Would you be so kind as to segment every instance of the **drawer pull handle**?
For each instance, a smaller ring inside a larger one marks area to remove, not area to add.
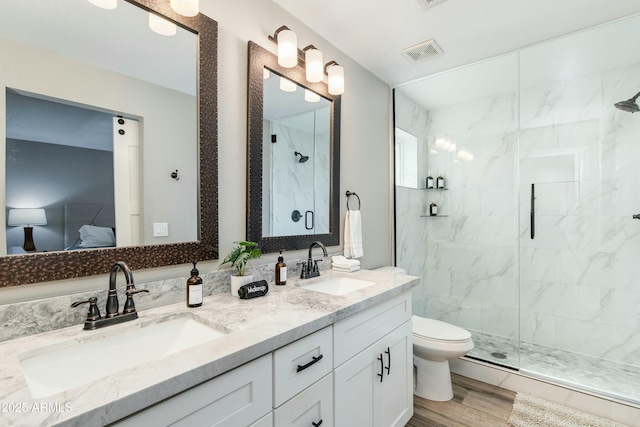
[[[381,373],[377,374],[380,378],[380,382],[383,382],[384,370],[384,366],[382,354],[380,354],[378,358],[378,359],[380,362],[381,369]]]
[[[388,356],[388,366],[386,367],[387,373],[388,376],[390,373],[391,359],[390,350],[390,349],[389,346],[385,352]]]
[[[312,425],[315,427],[316,427],[320,426],[323,422],[322,418],[318,423],[312,422]]]
[[[297,367],[297,371],[295,372],[299,372],[305,369],[306,369],[319,361],[323,358],[323,355],[321,354],[317,357],[312,357],[312,361],[304,365],[298,365]]]

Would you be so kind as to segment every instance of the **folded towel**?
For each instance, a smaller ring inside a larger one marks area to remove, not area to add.
[[[332,256],[332,260],[333,264],[332,265],[345,268],[345,267],[358,266],[360,265],[360,261],[355,259],[348,259],[341,255],[335,255],[337,256]]]
[[[332,269],[336,271],[345,272],[354,272],[360,270],[360,266],[342,267],[332,264]]]
[[[348,258],[358,258],[363,256],[363,248],[360,210],[347,210],[345,219],[344,242],[344,256]]]

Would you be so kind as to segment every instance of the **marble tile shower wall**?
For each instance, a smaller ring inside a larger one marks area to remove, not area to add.
[[[525,341],[640,367],[640,285],[638,281],[638,257],[640,253],[640,222],[631,218],[640,211],[640,120],[629,113],[619,111],[612,107],[619,93],[637,93],[640,67],[636,65],[607,71],[551,85],[534,87],[521,91],[520,163],[526,162],[533,158],[543,159],[541,166],[563,156],[571,158],[574,165],[568,180],[546,180],[522,168],[520,201],[521,339]],[[529,239],[529,182],[542,182],[536,186],[536,239]]]
[[[640,211],[640,119],[611,107],[621,93],[636,94],[640,66],[628,66],[559,83],[533,86],[509,93],[426,112],[404,96],[396,98],[396,123],[419,123],[420,141],[431,149],[427,159],[422,159],[435,174],[444,173],[449,191],[426,191],[396,187],[397,264],[422,278],[422,286],[414,289],[414,312],[479,331],[640,367],[640,289],[637,264],[640,251],[640,222],[631,218]],[[473,154],[473,161],[456,160],[456,154],[439,149],[438,139],[445,138]],[[530,182],[536,182],[536,239],[529,239]],[[446,218],[421,217],[433,198]]]
[[[103,315],[105,306],[109,279],[105,277],[105,290],[80,293],[12,304],[0,305],[0,342],[76,325],[80,331],[85,320],[88,307],[69,308],[72,302],[86,300],[91,297],[98,296],[98,306]],[[149,293],[139,294],[136,298],[136,307],[142,318],[144,310],[177,303],[185,301],[185,287],[188,276],[179,278],[142,283],[136,283],[137,289],[150,289]],[[204,283],[204,297],[208,296],[230,292],[230,281],[229,277],[235,270],[226,269],[215,271],[201,275]],[[254,280],[266,280],[272,284],[274,280],[274,263],[264,264],[247,265],[247,274],[253,274]],[[307,260],[297,259],[287,259],[288,269],[290,278],[300,274],[300,268],[296,263]],[[319,263],[321,270],[326,270],[330,268],[331,258],[335,253]],[[121,308],[124,301],[124,286],[120,286],[118,292]]]

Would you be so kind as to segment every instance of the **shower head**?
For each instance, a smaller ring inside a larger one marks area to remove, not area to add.
[[[640,111],[640,108],[636,102],[636,99],[640,96],[640,92],[637,94],[632,98],[628,100],[619,102],[614,104],[615,107],[623,111],[634,113]]]
[[[300,163],[304,163],[310,158],[307,156],[305,156],[300,153],[296,151],[294,154],[294,156],[300,155],[300,159],[297,161]]]

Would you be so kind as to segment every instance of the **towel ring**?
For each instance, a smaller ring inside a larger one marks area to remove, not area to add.
[[[346,191],[347,203],[347,209],[350,210],[349,205],[349,200],[350,196],[355,196],[358,200],[358,210],[360,210],[361,204],[361,202],[359,196],[354,192],[348,190]]]

